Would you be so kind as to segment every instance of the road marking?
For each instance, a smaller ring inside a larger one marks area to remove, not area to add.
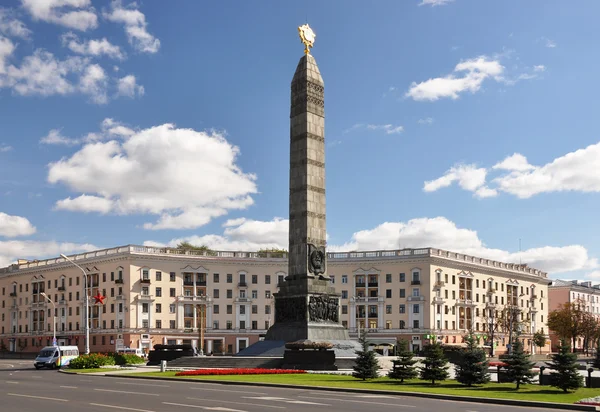
[[[90,403],[90,405],[95,406],[101,406],[99,407],[118,409],[125,410],[141,412],[155,412],[155,411],[143,409],[132,408],[114,405],[100,404],[94,403]]]
[[[151,393],[134,392],[128,391],[117,390],[105,389],[97,389],[96,387],[95,391],[107,392],[111,392],[125,394],[134,394],[138,395],[155,396],[160,396],[159,394]]]
[[[5,381],[5,383],[16,384],[20,383],[19,382],[15,381]]]
[[[312,399],[336,401],[340,402],[344,402],[361,403],[374,405],[391,406],[403,407],[416,408],[416,406],[414,405],[397,404],[377,402],[367,401],[352,400],[336,398],[326,398],[302,396],[297,396],[300,398],[305,398]]]
[[[328,404],[326,404],[313,402],[303,401],[285,398],[277,397],[262,396],[264,397],[244,397],[242,398],[249,399],[266,400],[271,401],[282,402],[294,404],[320,405],[321,406],[332,406]],[[311,398],[312,400],[311,396],[306,398]]]
[[[161,402],[166,405],[178,406],[196,408],[208,410],[227,412],[247,412],[242,410],[237,409],[233,409],[221,407],[210,407],[198,405],[194,405],[175,403],[165,402]]]
[[[125,385],[129,385],[144,386],[163,387],[170,387],[170,385],[151,384],[141,383],[119,382],[121,383],[119,384]]]
[[[286,408],[287,407],[262,404],[257,404],[253,403],[229,401],[212,399],[205,399],[201,398],[187,397],[187,399],[192,400],[198,400],[206,402],[211,402],[226,403],[247,406],[257,406],[276,409],[288,409]]]
[[[75,386],[60,386],[61,388],[76,389],[78,388]]]
[[[248,394],[263,395],[267,395],[267,393],[259,392],[238,391],[234,390],[215,389],[211,388],[196,387],[192,387],[189,389],[197,389],[209,391],[229,392],[241,394]]]
[[[68,400],[67,399],[63,399],[47,397],[38,396],[21,394],[9,393],[7,393],[7,395],[21,397],[31,398],[38,399],[51,400],[63,402],[68,402]]]

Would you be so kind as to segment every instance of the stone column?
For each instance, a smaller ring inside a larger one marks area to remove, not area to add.
[[[378,328],[381,329],[385,328],[384,320],[385,314],[384,301],[380,299],[379,298],[378,307]]]
[[[212,314],[213,316],[213,308],[212,303],[207,303],[206,308],[206,325],[208,330],[208,328],[212,329],[213,327]]]
[[[192,329],[195,330],[197,329],[197,305],[195,304],[192,305],[193,311],[193,322]]]
[[[356,329],[357,325],[356,316],[356,303],[354,299],[353,298],[350,302],[350,320],[349,329],[352,330]]]
[[[176,323],[177,329],[184,329],[184,306],[183,302],[177,302],[176,307],[177,312],[176,319]]]

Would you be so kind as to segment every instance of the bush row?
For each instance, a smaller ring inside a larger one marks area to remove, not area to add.
[[[104,354],[96,353],[92,353],[88,355],[83,354],[76,358],[70,361],[69,367],[75,369],[88,369],[99,368],[103,366],[137,364],[141,364],[146,361],[142,358],[133,354],[110,353]]]

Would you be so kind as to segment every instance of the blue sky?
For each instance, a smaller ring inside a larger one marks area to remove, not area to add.
[[[600,199],[600,145],[595,118],[595,94],[600,56],[596,51],[598,2],[524,1],[487,2],[460,0],[253,2],[106,2],[82,0],[5,0],[0,9],[0,265],[22,258],[36,258],[131,243],[173,245],[183,239],[218,249],[256,250],[265,247],[287,247],[290,82],[303,49],[296,28],[308,21],[317,36],[313,52],[325,81],[328,241],[330,250],[365,250],[431,246],[507,261],[524,262],[562,278],[600,278],[597,212]]]

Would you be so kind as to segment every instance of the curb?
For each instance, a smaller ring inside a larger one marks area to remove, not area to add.
[[[567,404],[548,402],[531,401],[496,398],[481,398],[453,395],[448,395],[429,393],[379,390],[331,387],[302,385],[280,384],[253,382],[240,382],[202,379],[202,380],[187,378],[168,378],[145,376],[127,376],[127,374],[111,374],[111,371],[104,374],[88,374],[86,375],[114,378],[141,379],[149,380],[176,381],[200,383],[204,382],[215,384],[247,386],[268,387],[291,389],[306,389],[336,392],[388,395],[395,396],[405,396],[473,403],[515,406],[534,408],[555,409],[585,411],[597,411],[596,406],[575,404]],[[77,374],[75,371],[70,373]]]

